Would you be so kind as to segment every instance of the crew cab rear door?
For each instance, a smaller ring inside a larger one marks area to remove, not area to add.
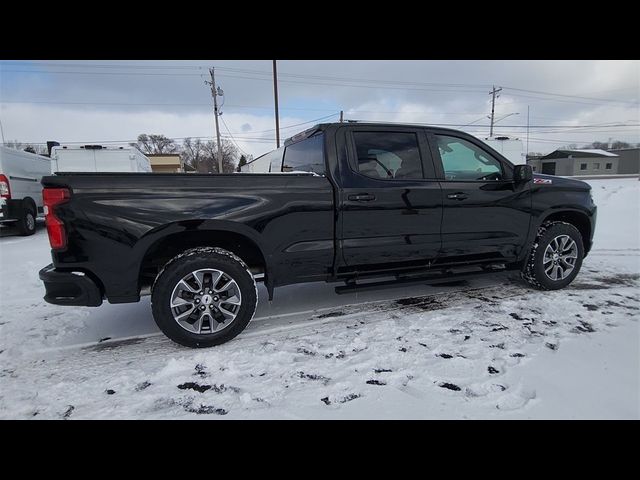
[[[491,149],[479,140],[454,132],[440,132],[434,129],[428,136],[438,176],[441,180],[443,201],[442,242],[441,257],[437,260],[442,263],[494,260],[514,261],[525,245],[531,217],[531,203],[530,184],[514,184],[513,179],[513,165],[505,159],[493,153]]]
[[[339,238],[343,259],[349,270],[366,271],[405,266],[427,265],[437,256],[441,246],[440,227],[442,216],[442,196],[425,134],[420,128],[384,126],[350,126],[347,130],[345,139],[348,161],[340,164],[341,187],[340,194],[341,232]]]

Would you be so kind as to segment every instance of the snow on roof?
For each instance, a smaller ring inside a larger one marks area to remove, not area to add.
[[[585,149],[565,150],[564,149],[560,151],[567,152],[573,152],[586,153],[594,155],[604,156],[611,157],[616,157],[619,155],[600,149]]]

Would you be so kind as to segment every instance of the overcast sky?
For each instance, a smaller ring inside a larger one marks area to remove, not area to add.
[[[281,137],[286,138],[318,122],[338,120],[339,111],[344,110],[345,119],[446,124],[460,128],[483,138],[489,134],[490,92],[492,85],[503,88],[496,101],[496,134],[520,137],[526,144],[527,106],[530,110],[529,151],[547,153],[561,146],[613,139],[640,143],[640,61],[278,61]],[[223,137],[234,140],[242,151],[256,156],[275,147],[271,61],[192,61],[0,61],[0,115],[5,141],[17,140],[24,143],[43,143],[51,139],[64,143],[128,143],[142,133],[155,133],[178,139],[193,137],[213,138],[215,133],[210,90],[203,82],[209,79],[208,67],[216,66],[216,81],[224,91],[221,130]]]

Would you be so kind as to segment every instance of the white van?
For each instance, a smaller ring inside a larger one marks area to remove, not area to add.
[[[82,146],[53,146],[51,153],[51,173],[66,172],[152,172],[150,159],[136,148],[132,147],[92,145]]]
[[[32,235],[35,231],[36,224],[35,220],[38,215],[43,215],[43,206],[41,181],[42,177],[50,174],[50,158],[6,147],[0,145],[0,224],[15,224],[22,235]]]

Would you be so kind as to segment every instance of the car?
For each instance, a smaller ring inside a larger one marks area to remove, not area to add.
[[[270,300],[278,286],[308,282],[345,282],[336,288],[338,293],[412,282],[427,283],[509,269],[519,270],[528,283],[538,289],[561,289],[573,281],[592,246],[597,211],[587,183],[571,179],[534,174],[529,165],[514,165],[482,141],[462,131],[426,126],[352,122],[319,124],[286,140],[276,173],[241,173],[208,175],[59,173],[42,179],[53,262],[39,272],[46,290],[45,301],[60,305],[100,306],[105,299],[111,303],[138,302],[141,295],[150,294],[153,316],[160,329],[173,341],[189,347],[210,347],[230,340],[242,332],[254,315],[258,298],[257,282],[264,282]]]

